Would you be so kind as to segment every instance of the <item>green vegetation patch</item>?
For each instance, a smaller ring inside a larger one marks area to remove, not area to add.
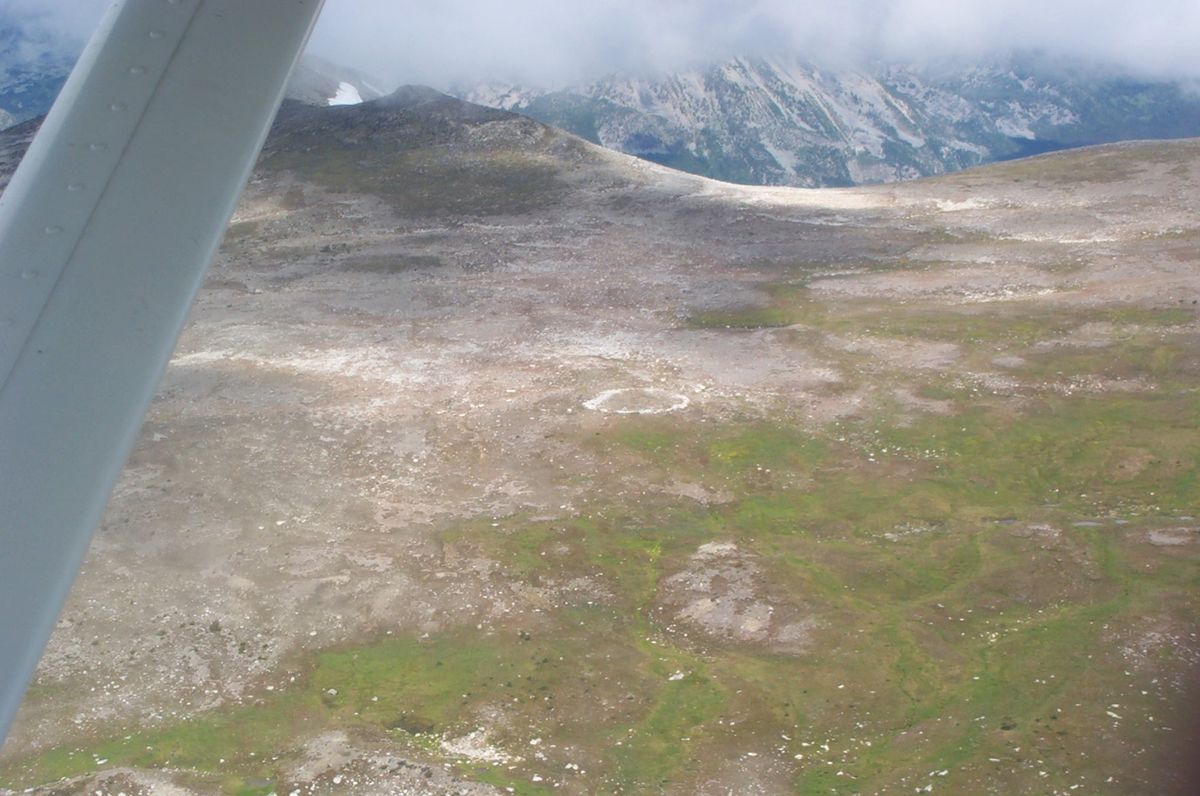
[[[944,386],[953,414],[898,419],[894,406],[806,431],[784,418],[732,417],[702,424],[682,415],[607,416],[576,440],[597,463],[593,494],[568,516],[481,518],[443,530],[440,540],[449,557],[492,561],[514,610],[426,637],[385,637],[318,653],[299,665],[295,683],[174,727],[128,731],[9,764],[0,786],[21,788],[118,764],[193,770],[200,787],[238,793],[277,781],[306,738],[333,727],[416,758],[456,766],[461,775],[524,793],[547,792],[557,780],[585,792],[691,792],[734,771],[771,771],[773,787],[800,793],[905,791],[933,784],[950,792],[978,792],[998,781],[1014,792],[1066,790],[1082,778],[1095,783],[1115,772],[1149,793],[1167,776],[1129,750],[1158,748],[1164,723],[1184,720],[1165,685],[1190,667],[1188,655],[1166,648],[1131,663],[1129,632],[1183,638],[1194,625],[1199,577],[1195,545],[1154,546],[1146,540],[1153,529],[1179,527],[1200,506],[1200,405],[1186,348],[1159,334],[1183,320],[1177,313],[1118,309],[1105,320],[1129,331],[1101,351],[1154,363],[1159,345],[1166,388],[1138,393],[1052,394],[1010,402]],[[440,744],[487,725],[490,743],[523,761],[487,765],[448,756]],[[741,637],[703,617],[765,620],[767,632]],[[1068,346],[1029,367],[1061,367],[1094,349]],[[699,485],[714,498],[708,503],[671,496],[677,483]],[[713,541],[734,552],[726,559],[697,555]],[[786,643],[779,628],[798,628]],[[580,767],[563,781],[567,761]]]
[[[688,743],[679,741],[680,731],[707,721],[722,700],[721,689],[698,676],[683,684],[667,680],[673,665],[701,669],[704,664],[687,652],[648,648],[629,627],[594,609],[571,612],[574,622],[542,635],[510,628],[488,633],[458,631],[426,638],[388,637],[375,643],[318,653],[295,683],[274,692],[260,692],[252,703],[212,713],[162,730],[138,730],[116,738],[12,761],[0,777],[0,787],[22,788],[117,766],[191,770],[203,788],[238,794],[274,788],[287,764],[301,759],[300,743],[325,729],[344,729],[372,744],[394,745],[401,754],[463,763],[463,771],[493,783],[518,786],[518,792],[532,792],[527,774],[512,774],[503,766],[488,766],[484,776],[477,765],[441,753],[440,741],[477,730],[480,711],[508,713],[513,722],[490,730],[488,741],[518,757],[528,754],[530,738],[543,736],[593,749],[606,749],[613,738],[639,741],[618,754],[621,781],[648,782],[683,765],[688,756]],[[594,709],[596,699],[622,704],[608,719]],[[559,775],[559,771],[532,763],[535,770]]]
[[[1175,143],[1143,143],[1103,148],[1088,147],[990,165],[979,171],[993,177],[1005,178],[1018,182],[1033,181],[1050,183],[1063,186],[1090,183],[1105,184],[1125,181],[1136,177],[1149,165],[1161,165],[1187,168],[1194,158],[1192,145]],[[970,177],[948,177],[947,181],[961,181]]]
[[[793,471],[809,471],[818,465],[828,454],[828,445],[816,437],[783,424],[758,421],[750,421],[700,434],[686,424],[672,420],[664,420],[632,418],[623,422],[610,439],[619,446],[635,451],[659,463],[682,472],[705,472],[727,477],[749,478],[768,470]]]
[[[900,306],[894,302],[871,299],[817,300],[802,282],[781,282],[765,286],[766,300],[763,305],[698,312],[685,321],[690,328],[739,330],[801,326],[839,334],[855,334],[994,347],[1026,347],[1041,341],[1059,338],[1087,322],[1111,323],[1121,327],[1175,327],[1195,322],[1197,315],[1191,307],[1147,308],[1132,306],[1114,306],[1098,309],[1044,307],[998,302],[983,305],[947,306],[943,303],[914,300]]]

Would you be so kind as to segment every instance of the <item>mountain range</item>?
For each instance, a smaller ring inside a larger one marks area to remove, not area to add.
[[[878,63],[867,66],[822,66],[799,57],[741,57],[648,78],[619,73],[594,82],[551,90],[494,82],[454,87],[451,94],[481,105],[521,113],[612,149],[675,168],[729,182],[813,187],[888,182],[945,173],[979,164],[1083,145],[1137,139],[1200,136],[1200,93],[1178,83],[1140,80],[1095,67],[1026,54],[979,65]],[[41,32],[22,27],[0,9],[0,129],[46,113],[74,63],[75,49]],[[382,97],[390,85],[310,54],[303,58],[286,96],[311,105],[352,104]]]
[[[1200,94],[1174,83],[1141,81],[1079,64],[1066,64],[1034,56],[1013,57],[1001,62],[974,67],[882,64],[860,68],[824,68],[798,57],[740,58],[646,80],[617,74],[593,83],[551,91],[497,83],[458,88],[454,93],[473,102],[523,113],[602,145],[672,167],[731,182],[807,186],[835,186],[900,180],[949,172],[974,165],[1081,145],[1136,139],[1187,137],[1200,134]]]

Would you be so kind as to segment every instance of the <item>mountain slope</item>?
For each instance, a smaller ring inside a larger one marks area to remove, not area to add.
[[[313,105],[338,105],[355,104],[380,98],[385,94],[375,80],[359,71],[338,65],[317,56],[306,54],[301,60],[292,77],[286,93],[287,98]]]
[[[1200,567],[1200,323],[1200,140],[1082,148],[906,184],[820,190],[720,184],[600,148],[525,117],[466,105],[426,89],[407,89],[386,100],[346,108],[286,104],[214,262],[0,762],[0,792],[467,794],[1073,793],[1110,779],[1117,793],[1195,794],[1184,767],[1194,758]],[[0,154],[19,149],[25,137],[0,132]]]
[[[572,164],[596,156],[583,141],[516,113],[470,104],[425,87],[407,86],[382,99],[350,107],[326,109],[290,101],[283,106],[262,155],[261,167],[270,170],[288,170],[338,191],[383,194],[403,214],[415,217],[454,212],[466,216],[527,212],[556,202],[565,187],[561,173]]]
[[[986,162],[1084,144],[1129,139],[1183,137],[1200,134],[1200,99],[1171,84],[1151,84],[1099,76],[1032,59],[964,70],[881,65],[868,69],[825,69],[796,58],[737,58],[699,70],[681,72],[650,80],[616,76],[585,86],[546,93],[493,83],[459,93],[472,101],[519,111],[613,149],[714,178],[744,183],[813,186],[887,182],[947,172]]]
[[[4,190],[33,139],[42,122],[38,119],[31,119],[3,130],[0,136],[0,191]]]

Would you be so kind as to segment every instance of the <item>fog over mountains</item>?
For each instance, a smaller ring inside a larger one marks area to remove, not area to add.
[[[89,28],[66,28],[47,23],[46,14],[31,16],[22,10],[22,3],[5,4],[0,9],[0,130],[42,115],[48,111],[75,63]],[[308,53],[297,68],[288,91],[288,97],[312,104],[347,104],[379,98],[386,93],[378,79],[372,79],[360,71]]]
[[[65,47],[46,32],[19,25],[6,11],[0,8],[0,129],[45,113],[56,96],[73,65],[76,55],[71,48]]]
[[[78,53],[76,47],[35,27],[21,26],[0,9],[0,130],[46,114],[71,71]],[[385,94],[378,81],[355,69],[336,64],[310,53],[304,57],[294,73],[287,94],[289,98],[316,105],[350,104],[377,99]]]
[[[834,25],[827,43],[792,35],[780,8],[759,8],[758,21],[733,39],[678,50],[670,44],[698,22],[693,11],[664,31],[644,59],[621,54],[648,35],[651,19],[629,11],[623,27],[603,27],[595,34],[609,44],[587,56],[591,70],[576,70],[564,61],[564,44],[548,34],[567,24],[558,13],[545,16],[543,43],[527,40],[525,65],[546,62],[525,81],[456,76],[452,72],[418,65],[412,60],[424,45],[412,39],[445,15],[422,11],[401,27],[393,9],[331,5],[314,41],[321,52],[337,52],[348,61],[307,56],[296,76],[288,96],[312,104],[349,104],[381,97],[398,84],[430,83],[461,98],[490,107],[519,112],[613,149],[675,168],[731,182],[815,187],[887,182],[945,173],[978,164],[1086,144],[1200,135],[1200,94],[1188,69],[1156,69],[1144,59],[1102,59],[1069,47],[1025,49],[1021,55],[967,57],[930,43],[927,62],[913,60],[912,47],[898,48],[902,31],[876,32],[875,57],[838,57],[833,51],[872,49]],[[0,129],[45,113],[64,82],[79,49],[81,30],[53,24],[80,14],[22,11],[28,2],[0,9]],[[439,51],[445,56],[475,41],[478,58],[458,58],[480,74],[506,74],[503,47],[476,35],[471,20]],[[384,58],[364,28],[374,13],[379,28],[397,30]],[[790,46],[754,32],[774,19]],[[362,38],[361,52],[334,46],[351,33]],[[584,77],[604,62],[614,68],[603,78]],[[746,46],[745,55],[725,55],[734,43]],[[530,14],[529,3],[517,3],[512,14]],[[379,68],[374,78],[361,66],[368,61]],[[895,26],[909,18],[892,9]]]

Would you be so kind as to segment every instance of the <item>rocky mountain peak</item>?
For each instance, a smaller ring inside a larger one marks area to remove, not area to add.
[[[813,186],[888,182],[938,174],[982,163],[1080,145],[1131,139],[1183,137],[1200,134],[1200,97],[1172,83],[1146,83],[1077,64],[1056,63],[1031,54],[989,64],[924,66],[881,63],[850,67],[822,67],[799,56],[743,57],[650,78],[618,74],[587,84],[548,92],[490,82],[458,94],[473,101],[524,113],[605,146],[680,169],[732,182]]]

